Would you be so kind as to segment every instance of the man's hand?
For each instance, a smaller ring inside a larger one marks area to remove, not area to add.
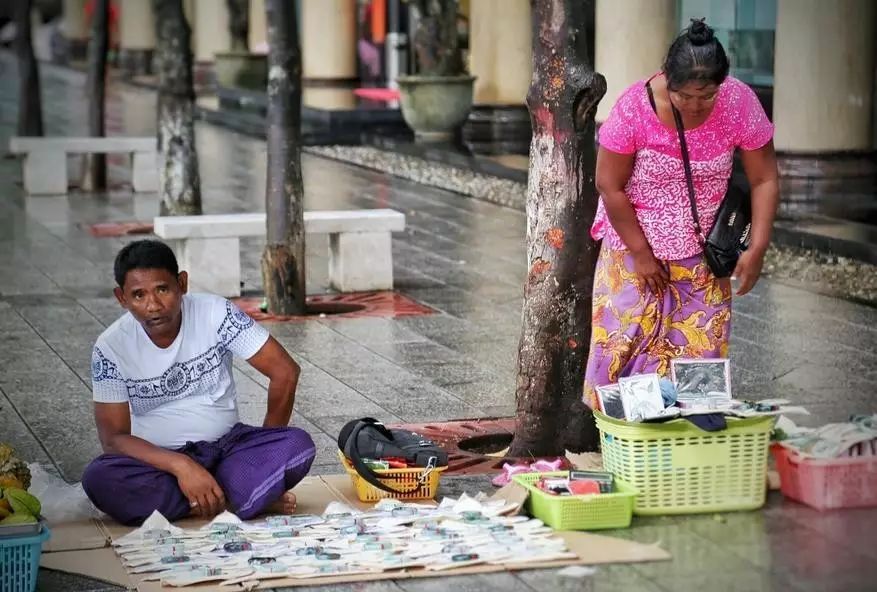
[[[213,517],[225,509],[225,498],[222,490],[212,475],[196,462],[187,457],[174,472],[181,490],[189,501],[193,515],[205,518]]]
[[[760,250],[747,250],[742,253],[732,275],[739,283],[736,295],[741,296],[747,294],[754,287],[760,276],[762,270],[764,257],[764,251]]]
[[[633,253],[634,265],[634,271],[646,284],[653,293],[657,296],[662,293],[669,281],[669,273],[663,264],[655,257],[650,249],[646,249],[641,251]]]

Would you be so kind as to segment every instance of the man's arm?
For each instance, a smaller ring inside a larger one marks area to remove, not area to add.
[[[130,433],[130,415],[128,403],[102,403],[96,402],[94,411],[97,428],[104,453],[129,456],[169,473],[176,477],[183,492],[193,505],[193,513],[204,516],[213,516],[221,511],[225,504],[222,490],[210,473],[186,455],[159,447]]]
[[[263,427],[281,427],[289,424],[294,404],[295,394],[300,373],[300,367],[291,357],[282,345],[270,336],[257,353],[248,359],[248,363],[269,379],[268,396],[268,409],[263,423]]]

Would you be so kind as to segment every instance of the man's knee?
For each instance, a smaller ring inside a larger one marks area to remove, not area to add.
[[[111,488],[118,473],[118,471],[113,470],[112,456],[108,455],[101,455],[88,464],[83,473],[81,481],[83,489],[92,502],[99,507],[98,501],[103,497],[104,492]]]
[[[316,446],[313,439],[309,433],[302,429],[291,427],[286,431],[287,459],[287,468],[293,468],[296,466],[303,467],[306,474],[314,460],[316,453]]]
[[[86,468],[82,477],[83,490],[97,508],[119,522],[126,525],[139,525],[156,509],[171,521],[187,516],[189,510],[188,503],[179,488],[176,480],[172,475],[129,457],[117,455],[102,455],[90,463]]]

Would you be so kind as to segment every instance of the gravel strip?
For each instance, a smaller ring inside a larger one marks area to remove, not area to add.
[[[763,272],[764,276],[782,281],[787,280],[796,286],[838,297],[855,300],[877,307],[877,266],[862,262],[817,251],[773,245],[766,254]]]
[[[306,147],[306,152],[354,164],[400,177],[419,183],[444,189],[507,207],[524,211],[526,199],[526,185],[513,181],[458,168],[371,147],[330,146]],[[877,266],[816,251],[773,245],[765,257],[764,276],[813,291],[877,306]]]
[[[526,185],[510,180],[481,174],[468,170],[429,161],[421,158],[403,155],[370,147],[332,146],[312,146],[304,148],[306,152],[358,165],[367,168],[387,173],[422,184],[448,190],[503,206],[521,210],[525,210]]]

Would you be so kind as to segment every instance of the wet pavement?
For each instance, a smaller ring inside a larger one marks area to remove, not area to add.
[[[508,415],[513,414],[515,359],[520,328],[521,285],[525,276],[524,213],[335,161],[308,155],[303,158],[307,209],[392,207],[406,213],[409,229],[393,238],[397,290],[438,310],[435,315],[397,319],[327,319],[289,324],[265,323],[304,367],[293,424],[308,430],[319,444],[315,472],[341,473],[334,451],[337,431],[348,418],[371,415],[392,423]],[[28,460],[53,465],[69,480],[78,480],[86,463],[99,452],[90,403],[90,353],[95,337],[121,313],[111,293],[113,257],[120,246],[134,238],[95,238],[87,231],[90,224],[149,220],[159,210],[155,195],[131,193],[121,160],[110,170],[112,189],[104,194],[26,198],[21,189],[19,162],[0,159],[0,434]],[[718,515],[635,519],[632,529],[608,534],[659,543],[674,555],[671,562],[602,568],[579,589],[682,592],[687,590],[872,591],[877,573],[877,509],[819,513],[772,494],[764,511]],[[736,300],[732,349],[733,384],[737,398],[787,397],[811,410],[809,425],[841,420],[853,412],[875,411],[877,376],[877,310],[771,281],[762,281],[751,296]],[[265,142],[205,123],[197,128],[205,213],[263,210]],[[320,590],[412,591],[449,589],[526,591],[552,589],[555,573],[535,572],[392,582]],[[84,133],[86,111],[81,73],[44,67],[44,105],[49,133],[64,135]],[[112,86],[108,112],[110,134],[152,134],[155,99],[149,90]],[[244,363],[235,366],[243,419],[257,422],[264,409],[267,384]],[[0,143],[5,146],[14,129],[16,95],[8,55],[0,57]],[[326,241],[314,239],[308,245],[308,283],[310,293],[327,292]],[[105,590],[105,584],[43,571],[39,590]],[[243,242],[244,288],[258,292],[261,240]],[[484,478],[446,483],[472,490],[488,488]]]

